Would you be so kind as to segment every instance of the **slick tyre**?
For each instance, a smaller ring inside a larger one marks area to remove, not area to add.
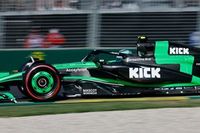
[[[36,64],[32,66],[31,67],[29,70],[27,70],[24,76],[24,90],[27,95],[35,101],[46,101],[51,100],[56,97],[61,87],[61,82],[60,77],[56,69],[50,65],[44,64]]]

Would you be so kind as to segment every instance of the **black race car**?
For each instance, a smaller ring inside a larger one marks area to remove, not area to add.
[[[198,94],[200,87],[200,58],[198,49],[193,48],[188,46],[167,41],[155,41],[153,44],[143,40],[137,43],[137,55],[133,54],[131,50],[122,50],[118,52],[114,52],[98,50],[93,50],[79,62],[56,64],[51,65],[47,64],[43,61],[31,58],[31,60],[24,65],[21,71],[13,74],[5,73],[0,73],[0,88],[8,88],[8,86],[15,85],[27,96],[37,101],[46,101],[56,97],[62,87],[66,96],[120,96],[150,94]],[[101,58],[102,53],[106,57],[111,56],[115,58],[107,61]]]

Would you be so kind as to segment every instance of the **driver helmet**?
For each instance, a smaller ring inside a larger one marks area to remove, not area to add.
[[[138,43],[146,43],[148,41],[148,37],[147,37],[143,35],[142,36],[138,36],[137,44]]]
[[[137,53],[139,57],[141,57],[145,56],[147,51],[145,45],[144,44],[148,42],[148,37],[147,37],[143,35],[142,36],[138,36],[137,45]]]

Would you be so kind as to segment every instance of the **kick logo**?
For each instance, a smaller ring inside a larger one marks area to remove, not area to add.
[[[179,54],[184,55],[184,54],[188,55],[189,53],[189,48],[182,48],[172,47],[174,48],[170,47],[169,51],[170,49],[169,53],[175,55]]]
[[[159,78],[161,77],[160,72],[160,68],[150,67],[147,67],[143,68],[129,68],[129,78]]]

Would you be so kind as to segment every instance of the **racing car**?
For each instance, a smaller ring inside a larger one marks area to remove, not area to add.
[[[76,62],[59,64],[48,64],[44,61],[30,57],[30,60],[24,64],[22,68],[17,73],[6,73],[4,72],[0,73],[0,85],[2,92],[10,86],[16,86],[25,95],[35,101],[46,101],[54,99],[58,94],[62,87],[67,97],[88,96],[125,96],[144,95],[153,94],[158,95],[163,94],[167,95],[192,94],[200,94],[200,61],[199,50],[190,46],[166,41],[158,41],[152,42],[144,41],[146,38],[140,38],[136,45],[137,53],[135,54],[130,50],[121,50],[118,52],[99,50],[93,50],[83,58],[80,62]],[[111,56],[113,59],[108,60],[101,58],[101,54],[105,57]],[[8,96],[1,92],[2,98],[4,94],[4,100]]]

